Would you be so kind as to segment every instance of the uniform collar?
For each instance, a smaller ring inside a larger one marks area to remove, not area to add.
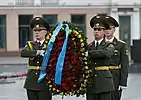
[[[104,40],[102,39],[98,40],[95,40],[95,46],[98,41],[99,44]]]
[[[40,40],[42,41],[37,40],[37,42],[40,42],[41,46],[45,40]]]
[[[114,41],[114,37],[112,37],[112,38],[108,40],[109,39],[105,38],[106,42],[113,42]]]

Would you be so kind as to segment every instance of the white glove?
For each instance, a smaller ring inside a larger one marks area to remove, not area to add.
[[[88,52],[89,51],[85,52],[85,56],[88,57]]]
[[[37,55],[45,56],[44,55],[45,51],[43,50],[37,50],[36,56]]]
[[[118,90],[122,90],[121,89],[123,90],[127,88],[126,86],[119,86]]]

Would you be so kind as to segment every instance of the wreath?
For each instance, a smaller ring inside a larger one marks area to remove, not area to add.
[[[88,67],[87,54],[87,43],[86,41],[87,39],[82,32],[82,31],[78,29],[76,25],[68,22],[62,22],[64,23],[59,23],[52,29],[51,33],[46,36],[46,43],[48,43],[47,46],[45,55],[43,61],[42,66],[43,64],[42,68],[47,70],[41,72],[40,75],[39,79],[40,81],[42,76],[41,74],[46,73],[45,79],[46,81],[50,91],[55,95],[55,94],[68,95],[75,95],[79,96],[80,95],[84,95],[86,92],[87,85],[89,76],[90,76],[90,71]]]

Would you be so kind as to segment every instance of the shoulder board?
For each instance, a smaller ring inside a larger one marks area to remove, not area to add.
[[[32,49],[32,43],[33,45],[34,41],[29,41],[27,42],[28,44],[30,49]]]
[[[35,43],[35,41],[29,41],[27,42]]]
[[[119,42],[124,43],[126,42],[123,41],[118,39]]]

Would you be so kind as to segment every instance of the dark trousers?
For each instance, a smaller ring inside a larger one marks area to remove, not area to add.
[[[121,100],[122,90],[115,90],[117,91],[113,91],[113,95],[112,100]]]
[[[28,100],[52,100],[52,96],[50,92],[47,90],[31,90],[27,89],[27,94]]]
[[[112,100],[111,96],[112,98],[112,92],[106,92],[104,93],[87,93],[86,96],[86,100]]]

